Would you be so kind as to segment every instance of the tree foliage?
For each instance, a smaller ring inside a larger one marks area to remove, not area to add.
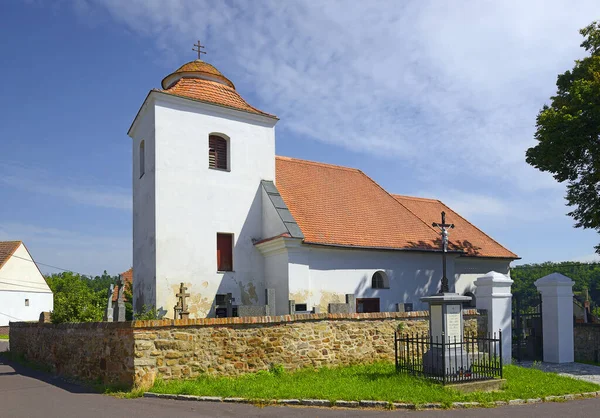
[[[570,278],[575,282],[573,287],[574,293],[584,296],[586,289],[592,302],[592,307],[596,307],[600,306],[600,263],[587,263],[565,262],[559,263],[547,262],[539,264],[527,264],[515,267],[511,269],[511,277],[514,282],[512,289],[513,294],[520,295],[527,305],[537,297],[537,290],[534,284],[536,280],[552,273],[557,272],[562,274]]]
[[[574,68],[558,76],[556,95],[551,97],[551,104],[543,106],[537,117],[535,138],[539,143],[535,146],[526,151],[526,162],[540,170],[551,173],[558,182],[567,182],[566,200],[573,210],[568,214],[576,220],[575,226],[594,229],[600,232],[600,23],[594,22],[580,31],[584,39],[581,45],[590,55],[575,62]],[[594,248],[600,255],[600,244]]]
[[[102,321],[107,303],[109,285],[116,283],[118,276],[110,276],[105,270],[102,275],[90,278],[70,272],[55,274],[46,277],[47,282],[54,294],[54,309],[51,314],[52,322],[56,323],[71,322],[89,322]],[[129,302],[129,311],[131,311],[131,303]],[[131,313],[128,319],[131,319]]]

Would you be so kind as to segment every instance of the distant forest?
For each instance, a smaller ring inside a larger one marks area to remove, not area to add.
[[[535,297],[537,292],[534,283],[538,279],[552,273],[557,272],[569,277],[575,282],[573,289],[574,293],[581,301],[585,300],[586,289],[589,293],[592,310],[597,317],[600,313],[600,263],[560,262],[562,263],[546,262],[539,264],[527,264],[518,266],[511,268],[511,277],[514,282],[512,289],[513,294],[517,294],[526,299],[530,300]]]

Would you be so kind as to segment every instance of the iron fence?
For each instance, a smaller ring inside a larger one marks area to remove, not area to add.
[[[487,380],[503,377],[502,370],[502,331],[495,333],[486,337],[472,335],[466,336],[461,340],[446,338],[435,338],[430,335],[400,335],[395,331],[395,358],[397,371],[425,377],[439,382],[443,384]]]

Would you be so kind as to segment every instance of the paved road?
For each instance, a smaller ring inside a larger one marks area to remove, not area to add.
[[[559,403],[553,403],[525,406],[515,406],[499,408],[438,411],[379,411],[283,407],[271,407],[259,408],[251,405],[181,401],[144,398],[129,400],[116,398],[91,392],[85,388],[65,382],[60,379],[10,363],[0,357],[0,418],[90,418],[121,417],[134,418],[175,417],[179,418],[226,417],[374,417],[404,417],[408,416],[427,417],[509,417],[513,418],[538,417],[550,418],[557,417],[596,417],[600,408],[600,399],[592,399]]]

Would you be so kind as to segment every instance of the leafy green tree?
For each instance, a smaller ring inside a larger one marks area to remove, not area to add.
[[[95,291],[92,285],[92,281],[78,274],[70,272],[66,272],[58,274],[54,274],[45,278],[54,295],[54,308],[51,314],[51,318],[53,323],[74,322],[87,322],[102,321],[104,309],[106,303],[107,289]]]
[[[558,76],[556,95],[551,97],[551,104],[543,106],[537,117],[535,138],[539,143],[535,146],[526,151],[526,161],[539,170],[552,173],[555,179],[560,182],[567,182],[567,193],[566,198],[569,206],[574,209],[568,214],[576,220],[575,226],[594,229],[600,232],[600,23],[594,22],[580,31],[584,39],[581,45],[590,55],[576,61],[573,69]],[[594,248],[600,255],[600,244]]]

